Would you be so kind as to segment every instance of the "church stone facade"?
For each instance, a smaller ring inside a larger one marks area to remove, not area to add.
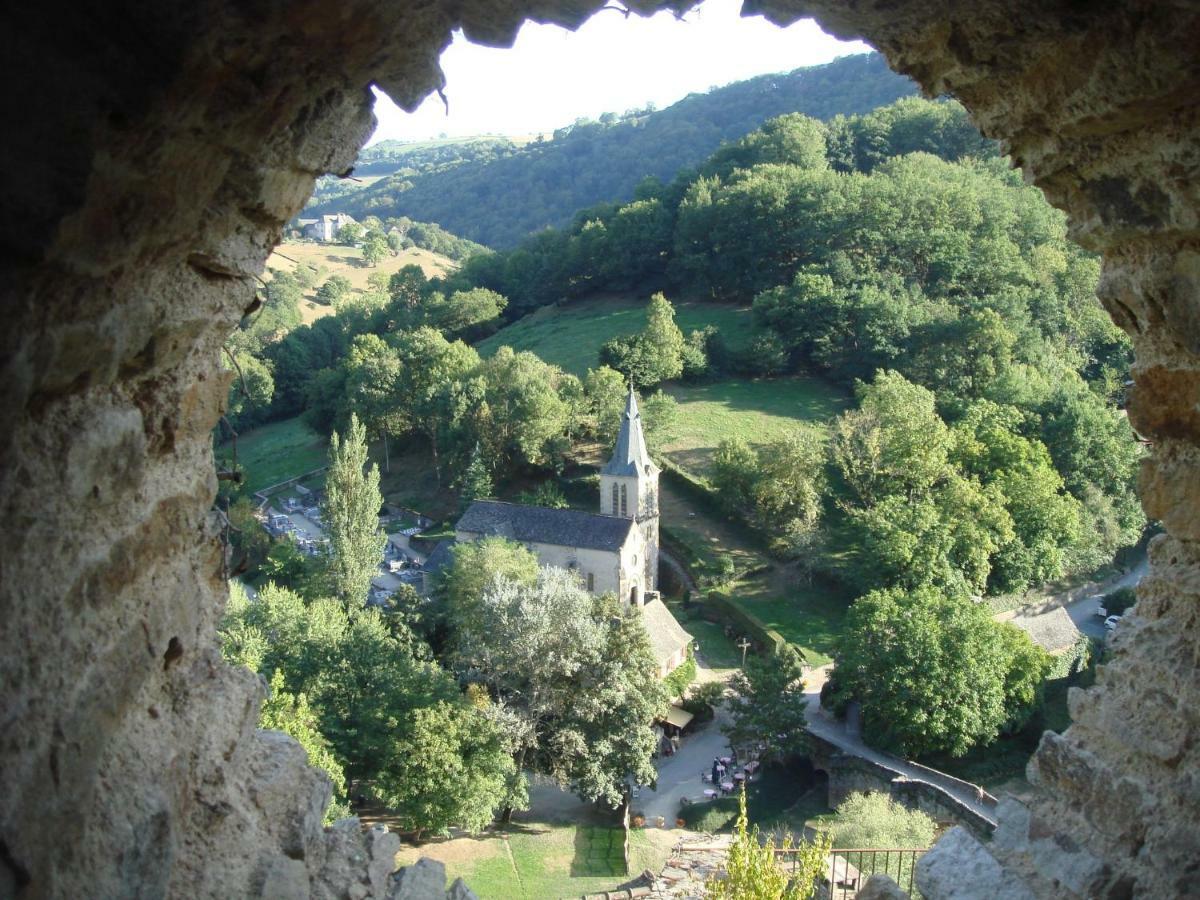
[[[647,452],[637,400],[630,390],[613,454],[600,473],[599,512],[535,507],[490,500],[472,502],[455,527],[457,543],[495,535],[525,545],[544,566],[553,566],[577,572],[583,585],[594,595],[613,594],[626,605],[641,608],[658,658],[660,674],[665,675],[684,660],[691,637],[683,630],[657,595],[659,552],[659,470]],[[440,547],[430,559],[435,569],[449,560],[448,547]]]
[[[475,500],[456,524],[456,541],[463,542],[496,535],[525,545],[538,556],[540,564],[576,571],[591,594],[614,594],[627,605],[643,607],[657,589],[659,533],[658,484],[660,470],[648,455],[637,401],[631,389],[628,396],[614,452],[601,471],[599,512],[535,507],[490,500]]]

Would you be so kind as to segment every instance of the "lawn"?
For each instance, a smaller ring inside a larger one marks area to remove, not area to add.
[[[742,524],[722,514],[707,496],[679,483],[667,473],[660,478],[659,496],[663,541],[684,557],[680,561],[689,568],[693,576],[720,575],[723,570],[743,572],[767,563],[763,547],[753,534]]]
[[[297,417],[258,427],[239,436],[237,440],[237,460],[244,473],[246,489],[251,492],[262,489],[320,467],[326,463],[329,441],[307,426],[301,418]],[[227,442],[216,449],[217,457],[222,465],[230,465],[233,453],[233,443]]]
[[[398,865],[408,865],[423,855],[444,861],[449,881],[460,876],[482,900],[551,900],[610,890],[648,868],[659,872],[670,850],[669,832],[633,831],[630,837],[630,864],[626,871],[622,850],[623,830],[599,826],[530,824],[513,826],[476,838],[463,838],[401,850],[397,857]]]
[[[837,586],[816,580],[809,584],[801,582],[793,575],[789,577],[785,570],[776,569],[734,582],[727,590],[732,599],[798,648],[809,665],[820,666],[831,662],[836,640],[841,631],[846,611],[852,598]]]
[[[666,602],[678,622],[695,640],[699,648],[699,653],[703,660],[710,668],[719,669],[735,668],[741,665],[741,651],[736,648],[732,639],[725,634],[723,626],[705,619],[700,615],[702,609],[697,605],[693,605],[686,611],[680,601],[670,600]]]
[[[639,332],[645,326],[646,298],[599,297],[555,307],[544,307],[526,316],[477,344],[480,353],[487,357],[506,344],[516,350],[532,351],[545,361],[581,377],[598,365],[601,346],[612,337]],[[747,342],[752,329],[752,314],[748,307],[684,301],[676,303],[676,322],[685,333],[709,325],[716,325],[731,349],[739,348]]]
[[[673,386],[667,390],[679,402],[679,418],[662,449],[666,456],[681,467],[696,474],[705,474],[711,462],[712,454],[722,440],[739,437],[752,444],[764,444],[782,437],[791,429],[811,423],[825,423],[849,407],[850,397],[844,390],[822,379],[798,376],[789,378],[722,381],[714,384]]]

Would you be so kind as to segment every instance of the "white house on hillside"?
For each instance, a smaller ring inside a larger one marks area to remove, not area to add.
[[[300,219],[301,230],[305,237],[322,242],[332,242],[336,240],[339,229],[348,224],[357,224],[356,220],[344,213],[327,214],[318,219]]]

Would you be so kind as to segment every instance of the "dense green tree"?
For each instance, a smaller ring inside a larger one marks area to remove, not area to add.
[[[533,585],[500,577],[493,579],[479,600],[479,617],[460,626],[459,654],[464,670],[479,674],[496,700],[516,716],[517,766],[545,773],[584,798],[616,805],[622,796],[627,777],[648,784],[656,778],[651,759],[655,743],[651,725],[666,705],[648,638],[635,610],[622,614],[616,603],[595,601],[580,584],[577,574],[560,569],[544,568]]]
[[[654,453],[658,452],[675,437],[675,429],[680,417],[678,401],[671,395],[659,389],[640,400],[640,405],[644,428],[644,436],[650,451]]]
[[[448,620],[453,630],[463,637],[477,632],[482,628],[480,604],[485,591],[494,579],[501,578],[517,584],[529,586],[535,584],[538,576],[538,558],[522,545],[499,537],[486,537],[479,540],[455,544],[452,549],[452,561],[439,575],[439,590],[448,608]]]
[[[318,718],[310,706],[304,693],[294,695],[286,691],[282,672],[276,669],[270,681],[270,691],[262,706],[259,728],[284,732],[296,740],[305,750],[309,765],[322,771],[329,777],[333,790],[333,797],[323,816],[326,825],[351,814],[346,795],[346,781],[344,772],[328,742],[320,732]]]
[[[442,700],[432,705],[412,709],[390,754],[389,763],[374,782],[376,792],[389,809],[416,831],[417,840],[424,829],[447,835],[452,825],[476,833],[491,824],[508,790],[509,781],[516,775],[512,756],[508,752],[496,722],[467,702]]]
[[[759,452],[756,468],[757,476],[752,490],[754,518],[768,531],[774,530],[777,535],[777,549],[786,551],[789,537],[814,528],[822,514],[822,502],[827,489],[824,469],[825,447],[823,435],[818,430],[796,429],[767,445]]]
[[[555,509],[567,509],[570,505],[565,495],[556,482],[548,480],[539,483],[533,491],[523,491],[518,497],[518,502],[527,505]]]
[[[379,489],[379,470],[373,463],[367,470],[366,431],[353,413],[344,440],[335,432],[331,438],[328,468],[325,481],[325,494],[322,504],[322,517],[329,539],[329,556],[327,566],[330,590],[350,609],[356,609],[366,600],[371,580],[381,561],[386,537],[381,531],[378,518],[383,501]]]
[[[560,461],[568,446],[567,434],[574,424],[575,400],[582,400],[583,392],[577,378],[545,363],[530,351],[514,352],[511,348],[501,347],[495,354],[481,363],[476,372],[482,380],[490,419],[480,417],[467,422],[469,434],[489,451],[491,457],[504,465],[546,466]]]
[[[369,266],[374,267],[391,253],[386,236],[381,231],[370,231],[367,235],[362,247],[362,254],[363,258]]]
[[[650,297],[647,309],[647,323],[639,334],[612,339],[602,347],[601,358],[605,364],[620,372],[639,386],[652,386],[664,381],[677,378],[683,373],[683,357],[686,344],[682,333],[674,321],[674,307],[661,292]]]
[[[951,438],[949,430],[936,411],[935,395],[927,389],[910,383],[897,372],[880,372],[872,385],[860,387],[858,409],[842,414],[833,428],[831,452],[835,468],[851,497],[860,504],[870,505],[888,496],[912,498],[929,489],[947,474]]]
[[[340,275],[333,275],[323,283],[316,293],[316,300],[324,305],[335,306],[347,294],[351,291],[352,285],[347,277]]]
[[[703,168],[704,172],[726,178],[736,170],[764,164],[785,164],[807,169],[823,169],[827,167],[825,128],[819,121],[798,113],[793,113],[768,120],[758,129],[737,141],[723,147],[711,156]]]
[[[464,511],[474,500],[491,497],[493,492],[493,484],[490,470],[478,444],[473,451],[469,464],[462,474],[460,485],[460,511]]]
[[[363,226],[355,222],[349,222],[339,227],[335,236],[338,242],[350,246],[356,245],[363,237],[365,230]]]
[[[420,322],[437,329],[447,336],[465,336],[472,340],[482,337],[494,330],[499,323],[499,317],[507,305],[507,300],[501,295],[485,288],[477,288],[467,291],[455,291],[448,299],[437,293],[432,294],[420,308],[417,314]]]
[[[991,620],[987,605],[949,596],[935,588],[923,587],[909,592],[893,589],[872,592],[856,601],[849,611],[846,629],[839,638],[834,677],[836,702],[860,701],[866,735],[877,745],[911,755],[939,752],[961,755],[977,744],[988,744],[997,737],[1005,724],[1021,714],[1025,682],[1015,674],[1027,675],[1031,657],[1037,657],[1026,635],[1023,642]]]
[[[807,700],[804,692],[802,659],[789,644],[781,653],[771,656],[754,655],[748,659],[744,669],[736,670],[729,684],[734,696],[727,702],[731,720],[723,729],[735,747],[762,746],[764,757],[770,759],[784,759],[807,750]]]
[[[397,409],[407,430],[420,434],[428,440],[432,452],[437,478],[441,477],[441,448],[445,429],[454,412],[445,401],[445,392],[449,387],[479,365],[479,357],[475,350],[460,341],[449,342],[435,329],[424,327],[393,335],[391,341],[397,352],[400,375],[396,383]]]
[[[710,472],[710,480],[719,498],[728,509],[748,518],[754,510],[754,492],[760,474],[758,455],[745,440],[739,437],[722,439],[715,452]]]
[[[302,553],[291,539],[287,537],[270,542],[267,552],[259,568],[262,577],[289,589],[306,599],[314,599],[324,595],[328,588],[326,566],[322,560]]]
[[[411,829],[444,831],[452,825],[478,830],[502,804],[512,801],[513,762],[502,732],[479,698],[463,696],[453,678],[427,659],[429,650],[402,627],[372,609],[351,612],[336,600],[322,599],[307,603],[291,592],[268,583],[253,604],[234,591],[222,625],[222,650],[227,659],[264,672],[280,673],[275,682],[288,694],[304,695],[319,723],[319,732],[346,773],[380,801],[394,806]]]
[[[375,334],[365,334],[354,337],[348,356],[343,365],[344,376],[341,386],[344,393],[344,405],[362,424],[369,433],[383,440],[385,452],[385,470],[390,471],[390,448],[388,438],[406,432],[408,423],[400,394],[401,360],[396,350]]]
[[[584,390],[588,405],[588,411],[591,418],[591,430],[598,440],[607,445],[614,441],[619,430],[628,389],[628,383],[621,373],[605,365],[601,365],[595,369],[589,369],[584,380]]]
[[[261,422],[265,417],[274,394],[274,381],[271,364],[246,350],[235,350],[222,358],[223,367],[233,370],[234,375],[230,385],[226,416],[233,426],[239,430]]]
[[[415,264],[409,264],[404,266],[391,276],[388,286],[388,291],[392,302],[398,309],[411,310],[420,305],[428,290],[428,280],[420,266]]]

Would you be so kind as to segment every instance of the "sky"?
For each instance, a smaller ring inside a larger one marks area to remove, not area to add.
[[[862,42],[843,42],[821,31],[813,20],[803,20],[783,30],[760,17],[740,17],[741,0],[708,0],[678,21],[669,11],[647,18],[602,9],[574,32],[553,25],[524,24],[512,49],[497,49],[471,44],[459,33],[441,58],[450,113],[435,93],[415,113],[407,114],[377,91],[375,113],[379,124],[369,143],[386,139],[421,140],[445,134],[453,137],[489,133],[521,135],[551,132],[581,117],[594,118],[607,111],[619,113],[653,102],[660,110],[694,92],[759,75],[828,62],[840,56],[869,50]]]

